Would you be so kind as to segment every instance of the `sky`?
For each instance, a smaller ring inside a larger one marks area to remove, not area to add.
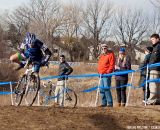
[[[149,13],[153,11],[153,7],[149,1],[150,0],[109,0],[112,2],[117,6],[122,6],[126,7],[124,6],[131,8],[142,8],[140,9],[144,10],[145,13]],[[12,10],[24,3],[26,3],[30,0],[0,0],[0,10],[4,10],[7,9]],[[68,2],[70,0],[61,0],[64,2]],[[80,1],[82,0],[78,0]],[[88,0],[84,0],[86,1]]]
[[[27,0],[0,0],[0,8],[1,10],[10,9],[14,9],[18,6],[19,6],[23,3],[27,3],[24,1],[29,1]]]
[[[145,12],[144,13],[148,14],[153,13],[154,8],[153,5],[148,1],[150,0],[110,0],[116,5],[122,6],[126,7],[124,6],[131,8],[141,9]]]

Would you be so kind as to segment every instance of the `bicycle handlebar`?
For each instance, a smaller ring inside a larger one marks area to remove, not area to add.
[[[24,67],[25,68],[27,68],[29,65],[29,60],[28,58]]]

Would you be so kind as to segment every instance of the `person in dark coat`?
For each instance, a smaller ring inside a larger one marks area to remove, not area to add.
[[[144,102],[146,98],[148,99],[150,95],[149,84],[147,84],[147,90],[146,89],[146,77],[148,81],[149,77],[149,72],[148,70],[148,75],[147,77],[147,72],[146,67],[149,62],[151,56],[152,50],[153,52],[153,47],[147,46],[149,47],[147,47],[144,49],[145,53],[145,57],[143,61],[140,65],[141,66],[139,66],[141,70],[140,77],[140,87],[144,88],[143,89],[143,96],[144,94],[143,99],[144,99],[143,102]],[[147,91],[147,93],[145,92]]]
[[[150,38],[152,44],[153,50],[151,54],[150,60],[149,63],[150,64],[160,63],[160,39],[159,34],[152,34]],[[148,105],[159,104],[160,104],[160,83],[158,82],[151,82],[149,83],[150,95],[148,99],[147,102]],[[160,66],[153,66],[155,67],[151,67],[149,68],[150,72],[150,78],[148,79],[152,80],[159,79],[160,77]]]

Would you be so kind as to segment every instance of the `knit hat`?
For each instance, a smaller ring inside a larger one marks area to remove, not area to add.
[[[150,54],[153,50],[153,47],[149,46],[144,49],[147,50]]]
[[[102,44],[102,48],[108,48],[107,44]]]
[[[120,53],[124,53],[125,52],[125,48],[120,48],[119,51]]]

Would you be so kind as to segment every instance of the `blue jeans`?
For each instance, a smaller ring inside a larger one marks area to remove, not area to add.
[[[107,106],[107,103],[109,106],[113,106],[113,101],[110,89],[111,83],[111,77],[104,77],[101,79],[100,88],[100,92],[102,100],[102,105]]]

